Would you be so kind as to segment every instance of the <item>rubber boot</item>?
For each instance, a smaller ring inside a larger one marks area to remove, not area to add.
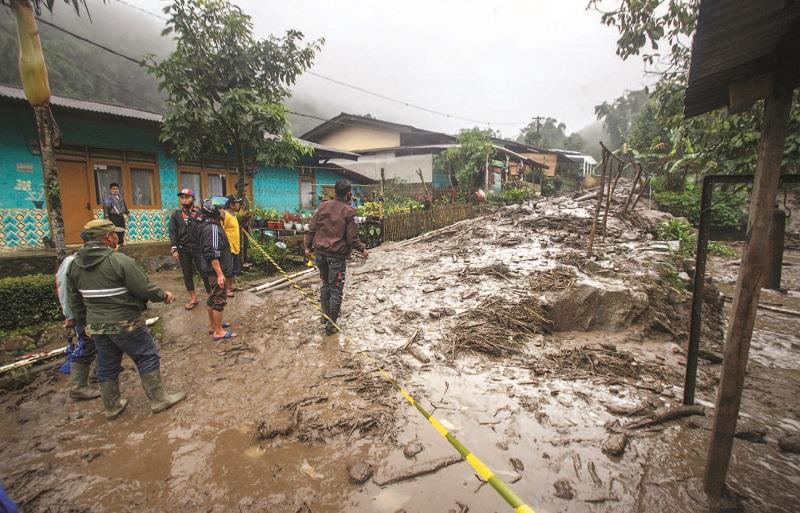
[[[128,404],[128,400],[120,398],[119,385],[118,379],[113,380],[100,383],[100,390],[105,411],[105,415],[108,420],[114,419],[120,415]]]
[[[185,398],[186,394],[182,392],[173,393],[169,394],[164,391],[160,370],[156,370],[140,375],[143,387],[147,396],[151,402],[151,409],[152,413],[159,413],[173,406]]]
[[[88,387],[88,379],[91,365],[83,363],[73,362],[70,365],[70,376],[72,387],[69,393],[69,397],[74,401],[95,399],[101,395],[99,391]]]

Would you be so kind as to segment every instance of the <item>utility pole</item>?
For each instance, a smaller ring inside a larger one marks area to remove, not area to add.
[[[540,136],[541,120],[544,119],[542,116],[537,115],[537,116],[532,117],[532,120],[536,122],[536,144],[538,145],[540,142]]]

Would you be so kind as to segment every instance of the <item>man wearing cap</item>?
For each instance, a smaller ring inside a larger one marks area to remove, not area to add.
[[[207,276],[202,272],[201,255],[199,239],[199,231],[203,218],[201,211],[194,203],[194,193],[191,189],[185,188],[178,193],[181,208],[175,211],[172,215],[169,222],[169,232],[171,244],[171,254],[173,259],[180,264],[185,286],[190,295],[190,301],[184,306],[188,310],[192,310],[199,302],[195,289],[194,278],[195,271],[199,274],[203,280],[207,294],[211,290]]]
[[[121,414],[128,402],[120,397],[118,375],[122,371],[121,362],[123,354],[127,354],[136,365],[153,413],[161,412],[185,398],[185,393],[165,393],[160,371],[160,357],[152,337],[142,317],[148,301],[172,303],[174,295],[149,282],[147,277],[132,258],[115,250],[118,246],[118,235],[125,229],[115,226],[110,220],[100,219],[88,222],[84,227],[86,244],[79,251],[68,272],[68,293],[76,324],[84,326],[88,335],[94,339],[98,361],[98,379],[106,417],[111,420]]]
[[[227,288],[228,289],[227,296],[232,298],[235,287],[235,277],[241,274],[240,248],[241,236],[239,223],[237,214],[241,207],[241,198],[232,195],[228,196],[222,218],[223,223],[222,225],[229,243],[232,260],[232,269]]]

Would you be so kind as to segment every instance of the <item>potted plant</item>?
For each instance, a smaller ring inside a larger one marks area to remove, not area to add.
[[[279,230],[283,228],[283,224],[279,213],[276,209],[272,208],[267,210],[265,214],[267,221],[267,228],[274,230]]]

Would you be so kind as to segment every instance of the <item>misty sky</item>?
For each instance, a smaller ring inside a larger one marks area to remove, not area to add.
[[[258,36],[297,28],[309,38],[325,37],[326,43],[313,67],[315,72],[401,100],[459,116],[487,122],[510,138],[535,115],[555,117],[567,124],[569,133],[594,122],[593,106],[619,96],[624,90],[642,88],[644,84],[641,61],[636,57],[624,62],[615,55],[616,31],[599,23],[599,13],[584,10],[587,0],[408,0],[401,2],[366,0],[235,0],[253,18]],[[332,116],[341,111],[364,114],[434,130],[453,132],[477,123],[425,113],[357,92],[310,75],[301,77],[294,94],[317,115]],[[166,2],[162,0],[124,0],[156,13]],[[112,0],[93,10],[96,14],[100,9],[131,10],[128,6]]]

